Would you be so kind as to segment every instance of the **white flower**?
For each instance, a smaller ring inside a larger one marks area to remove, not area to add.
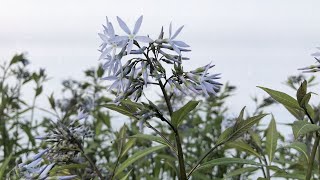
[[[119,48],[121,48],[125,46],[125,42],[121,41],[122,42],[118,42],[112,41],[116,36],[112,23],[107,20],[107,26],[104,26],[104,29],[103,34],[99,33],[98,34],[103,41],[103,42],[101,45],[101,54],[99,58],[99,59],[103,59],[107,57],[112,51],[111,57],[114,57],[116,53],[116,49]]]
[[[126,50],[129,55],[132,49],[134,40],[142,42],[149,43],[153,42],[153,40],[146,36],[137,36],[137,34],[141,26],[143,18],[143,16],[140,16],[136,22],[134,28],[132,32],[131,31],[126,24],[121,18],[117,16],[117,20],[121,29],[129,36],[117,36],[114,38],[113,39],[114,42],[118,43],[123,41],[127,43],[127,48]]]
[[[176,30],[176,31],[172,36],[172,23],[170,23],[169,30],[169,39],[167,39],[167,42],[171,45],[175,52],[177,52],[180,56],[181,54],[181,52],[179,48],[187,47],[191,47],[190,46],[182,41],[174,40],[178,35],[180,33],[184,26],[182,26]]]

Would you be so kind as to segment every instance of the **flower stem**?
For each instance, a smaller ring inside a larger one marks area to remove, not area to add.
[[[187,176],[187,179],[189,179],[194,171],[195,171],[205,158],[210,154],[217,148],[223,144],[225,143],[223,142],[219,144],[218,144],[213,147],[208,151],[206,152],[208,153],[204,154],[196,164],[190,171]]]
[[[314,143],[311,153],[309,160],[310,159],[308,166],[306,177],[306,180],[310,180],[312,176],[312,173],[314,161],[316,155],[317,149],[319,145],[320,136],[318,132],[316,131],[315,133],[316,137]],[[307,109],[303,109],[305,110],[305,114],[307,115],[309,119],[312,124],[315,124],[311,116],[308,112]]]
[[[311,179],[313,166],[316,153],[319,143],[320,138],[317,134],[314,144],[314,145],[312,149],[312,150],[309,163],[308,166],[306,178],[306,180],[310,180]]]

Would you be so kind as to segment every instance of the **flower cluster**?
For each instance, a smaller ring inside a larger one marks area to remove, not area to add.
[[[79,122],[79,121],[87,118],[88,114],[83,112],[82,110],[78,110],[78,115],[76,119],[70,122],[58,120],[57,123],[53,123],[55,127],[52,130],[52,132],[46,135],[37,137],[37,139],[41,139],[53,145],[37,154],[31,159],[25,162],[19,164],[16,169],[18,176],[28,179],[56,179],[63,180],[72,179],[78,176],[75,175],[57,176],[49,176],[49,172],[56,166],[70,163],[83,164],[86,158],[82,157],[83,149],[84,138],[91,137],[94,135],[85,124]]]
[[[113,81],[108,90],[114,91],[118,97],[114,100],[119,103],[122,99],[131,98],[137,101],[141,96],[144,88],[150,84],[163,86],[172,90],[172,93],[176,93],[191,94],[189,93],[202,94],[208,96],[216,94],[221,84],[215,81],[219,78],[219,74],[209,74],[209,70],[214,66],[210,64],[203,67],[198,68],[193,71],[185,72],[182,69],[182,60],[190,60],[181,53],[190,51],[189,45],[184,42],[177,39],[184,26],[179,27],[173,34],[171,22],[167,38],[162,27],[159,37],[153,40],[148,36],[142,36],[138,35],[142,23],[143,17],[142,15],[135,23],[133,30],[131,31],[125,22],[121,18],[117,17],[118,24],[126,35],[120,35],[116,34],[112,23],[107,19],[106,25],[103,25],[103,33],[98,34],[103,41],[100,47],[101,55],[99,59],[104,61],[103,68],[108,72],[108,76],[102,79]],[[172,74],[167,74],[164,64],[173,65]],[[125,61],[124,66],[122,61]]]
[[[299,68],[298,70],[303,70],[304,73],[312,73],[320,71],[320,65],[310,65],[312,66],[308,66],[303,68]],[[318,63],[320,63],[320,51],[313,53],[310,55],[313,56]],[[318,50],[320,50],[320,47],[317,47]]]

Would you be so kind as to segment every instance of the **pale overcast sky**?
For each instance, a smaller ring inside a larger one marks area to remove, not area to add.
[[[181,0],[177,1],[169,0],[156,1],[148,0],[87,1],[79,0],[67,0],[44,1],[30,0],[26,1],[0,0],[0,61],[8,60],[14,53],[27,52],[33,67],[45,67],[53,78],[48,85],[52,90],[58,89],[61,80],[71,77],[81,77],[83,70],[97,65],[99,54],[97,49],[101,42],[97,34],[102,30],[102,26],[105,22],[105,15],[114,23],[118,15],[132,26],[139,15],[145,15],[140,34],[146,33],[153,37],[157,37],[162,25],[167,30],[169,23],[173,22],[174,29],[182,25],[186,25],[179,38],[192,46],[192,52],[188,55],[192,60],[186,63],[185,69],[206,64],[211,61],[216,65],[215,72],[222,72],[222,82],[229,81],[238,87],[237,94],[230,99],[229,103],[236,114],[242,106],[250,104],[250,96],[257,95],[266,95],[255,86],[260,85],[281,90],[289,89],[281,83],[290,75],[298,74],[297,68],[315,63],[310,54],[317,50],[313,47],[320,46],[320,16],[319,11],[320,1],[271,0],[267,1],[233,1],[229,0],[219,1],[212,0],[202,1]],[[291,116],[289,120],[279,120],[285,122],[293,122]],[[284,108],[274,110],[285,112]]]

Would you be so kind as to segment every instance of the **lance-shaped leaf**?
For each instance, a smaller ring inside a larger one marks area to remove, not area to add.
[[[306,109],[308,105],[309,101],[311,97],[311,93],[310,92],[306,94],[302,99],[299,104],[303,109]]]
[[[305,135],[306,134],[314,131],[318,131],[320,128],[320,126],[318,126],[314,124],[309,123],[306,121],[295,121],[292,126],[293,133],[295,138],[297,138],[301,135]]]
[[[232,148],[234,148],[238,150],[246,152],[257,157],[260,157],[260,154],[253,149],[250,145],[245,142],[240,140],[241,141],[236,141],[227,143],[226,146]]]
[[[221,144],[226,142],[230,142],[235,140],[241,136],[248,131],[251,127],[262,119],[267,114],[262,114],[255,116],[247,119],[247,120],[242,121],[235,127],[231,127],[227,129],[222,133],[218,139],[216,144]]]
[[[262,89],[266,92],[274,99],[278,102],[284,105],[285,106],[301,110],[301,108],[296,100],[292,97],[285,93],[278,91],[263,87],[257,86]]]
[[[129,109],[131,109],[135,111],[138,109],[143,109],[143,105],[139,103],[134,102],[129,99],[126,99],[121,101],[121,105],[127,107]]]
[[[132,118],[134,118],[133,113],[135,112],[131,110],[126,107],[122,106],[118,106],[114,104],[106,104],[102,106],[105,107],[109,109],[113,110],[117,112]]]
[[[71,164],[56,166],[50,170],[50,175],[55,175],[60,171],[74,170],[78,170],[87,168],[88,167],[88,163],[85,163],[81,164]]]
[[[130,138],[135,138],[147,140],[156,142],[167,146],[173,149],[176,149],[169,144],[163,139],[159,137],[153,135],[143,134],[137,134],[129,137]]]
[[[129,139],[128,141],[123,148],[121,153],[120,157],[122,157],[127,154],[128,151],[135,145],[136,139]]]
[[[289,145],[282,148],[292,148],[296,150],[302,154],[306,159],[307,161],[307,165],[309,161],[309,156],[307,151],[307,147],[306,144],[305,144],[301,142],[294,142]]]
[[[286,106],[284,106],[288,111],[288,112],[292,114],[296,119],[301,120],[304,118],[305,114],[303,110],[302,109],[298,109]]]
[[[173,113],[171,119],[172,124],[176,127],[183,121],[194,108],[198,105],[199,101],[191,101],[193,100],[190,101],[181,108],[178,110],[174,112]]]
[[[259,169],[259,167],[243,167],[245,168],[240,168],[232,171],[230,172],[224,177],[225,179],[230,178],[234,176],[236,176],[241,175],[245,173],[249,173],[255,171]]]
[[[301,102],[305,95],[306,95],[307,91],[307,82],[305,79],[304,82],[300,85],[299,89],[298,89],[296,94],[297,100],[300,106],[301,106]]]
[[[132,170],[130,170],[125,176],[120,179],[121,180],[127,180]]]
[[[157,146],[144,149],[137,152],[131,156],[122,163],[118,167],[115,172],[114,176],[116,177],[117,176],[122,172],[129,166],[138,160],[154,152],[164,148],[167,147],[164,145],[159,145],[161,146]]]
[[[278,136],[278,132],[276,127],[276,123],[274,118],[273,117],[269,124],[267,131],[266,138],[266,150],[269,160],[270,164],[273,161],[274,155],[276,151],[277,145]]]
[[[119,133],[118,140],[117,138],[118,144],[118,156],[119,158],[122,153],[125,145],[126,139],[126,133],[127,129],[126,125],[123,125],[120,130]]]
[[[264,166],[263,164],[255,162],[256,161],[244,159],[238,158],[218,158],[204,163],[197,168],[196,170],[207,169],[207,168],[211,168],[218,165],[227,165],[232,164],[230,165],[239,164],[255,165],[258,166]]]
[[[10,161],[11,160],[13,155],[11,154],[7,157],[6,158],[2,164],[0,168],[0,179],[4,178],[2,179],[4,179],[5,175],[5,173],[4,175],[5,171],[8,167],[8,165]]]

